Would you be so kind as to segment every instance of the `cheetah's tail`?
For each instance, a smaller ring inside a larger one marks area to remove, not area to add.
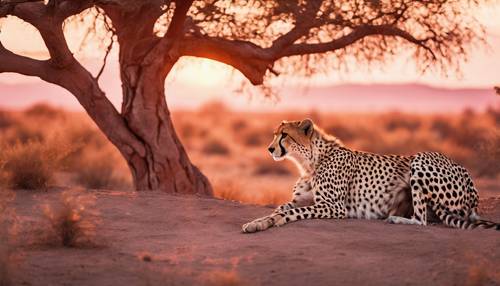
[[[491,221],[483,220],[477,220],[475,221],[469,221],[469,223],[470,223],[468,228],[471,229],[478,227],[479,227],[487,229],[494,229],[498,231],[500,231],[500,224]]]
[[[500,224],[493,222],[485,220],[469,220],[451,213],[445,209],[438,207],[433,207],[436,214],[445,225],[456,228],[465,229],[473,229],[478,227],[486,229],[494,229],[500,232]]]

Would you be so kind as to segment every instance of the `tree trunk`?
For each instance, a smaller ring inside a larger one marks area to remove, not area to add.
[[[153,35],[153,29],[156,19],[164,12],[155,1],[150,2],[140,2],[139,6],[123,11],[111,4],[101,6],[106,10],[106,14],[112,19],[120,49],[119,54],[120,72],[123,96],[122,111],[118,116],[124,123],[124,128],[131,138],[139,142],[140,148],[130,148],[119,139],[115,140],[108,135],[113,130],[107,130],[108,125],[101,127],[103,131],[123,155],[130,168],[136,190],[159,190],[171,193],[186,193],[208,195],[212,195],[212,188],[206,177],[190,161],[174,129],[165,98],[165,78],[179,57],[171,57],[166,53],[173,45],[160,45],[157,37]]]
[[[122,88],[123,92],[122,115],[125,119],[128,127],[144,145],[146,153],[142,156],[136,154],[127,160],[133,176],[136,189],[141,190],[160,190],[172,193],[191,193],[211,195],[212,189],[206,177],[190,161],[174,129],[165,98],[164,86],[165,76],[165,66],[158,64],[135,64],[124,61],[121,65]]]

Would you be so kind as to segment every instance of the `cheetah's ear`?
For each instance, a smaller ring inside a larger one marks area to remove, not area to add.
[[[314,128],[313,127],[313,121],[310,119],[303,119],[299,124],[299,129],[308,137],[310,137]]]

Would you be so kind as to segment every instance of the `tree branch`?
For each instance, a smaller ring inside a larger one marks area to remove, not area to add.
[[[5,14],[15,16],[31,24],[39,31],[51,57],[50,62],[53,66],[61,68],[72,64],[75,60],[66,42],[62,27],[63,20],[68,16],[79,13],[90,5],[90,1],[62,1],[55,10],[51,9],[42,2],[37,1],[33,2],[27,2],[12,4],[7,4],[9,7]]]
[[[57,76],[53,73],[51,73],[51,69],[48,61],[37,60],[27,57],[15,54],[8,50],[0,43],[0,73],[6,72],[10,72],[17,73],[29,76],[35,76],[47,81],[52,82],[55,80],[50,77]]]
[[[430,53],[434,59],[436,58],[435,54],[430,48],[425,45],[426,39],[421,40],[417,39],[407,32],[394,26],[386,25],[370,26],[372,25],[365,25],[354,29],[353,31],[346,35],[332,41],[324,43],[312,44],[303,43],[291,45],[282,51],[276,51],[277,58],[300,55],[319,53],[323,53],[339,49],[344,48],[367,36],[379,35],[400,37],[424,49]]]
[[[207,58],[221,62],[232,66],[237,69],[255,85],[263,84],[263,78],[268,68],[273,61],[273,56],[265,49],[250,42],[242,41],[230,40],[219,38],[204,36],[191,36],[185,37],[179,45],[179,54],[185,56],[191,56]]]
[[[187,13],[193,2],[193,0],[183,1],[185,0],[175,0],[175,11],[166,33],[164,37],[171,39],[181,36],[184,28],[184,22],[186,18]]]
[[[304,43],[298,44],[292,44],[282,49],[283,41],[268,48],[264,48],[247,41],[238,41],[206,36],[198,34],[187,35],[179,46],[179,55],[192,56],[207,58],[222,62],[232,66],[237,69],[255,85],[262,84],[264,75],[274,62],[280,58],[298,55],[321,53],[332,51],[346,47],[365,37],[374,35],[393,36],[402,38],[425,49],[435,58],[436,57],[431,49],[425,45],[425,40],[418,40],[407,32],[396,27],[385,25],[374,26],[366,25],[354,29],[351,33],[327,43],[311,44]]]
[[[297,15],[297,19],[295,25],[291,30],[280,37],[273,41],[272,49],[283,49],[288,46],[292,44],[300,38],[305,35],[309,32],[311,28],[312,28],[319,23],[316,19],[316,16],[321,6],[322,1],[307,1],[306,5],[305,10],[301,12]]]

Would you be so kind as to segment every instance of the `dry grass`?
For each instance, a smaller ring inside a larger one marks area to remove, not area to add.
[[[126,163],[115,148],[89,119],[84,114],[66,112],[43,104],[38,104],[22,112],[16,112],[0,111],[0,144],[1,148],[0,157],[0,182],[5,187],[17,189],[45,189],[53,185],[65,187],[109,188],[114,189],[131,189],[131,177]]]
[[[78,168],[74,169],[75,175],[75,180],[77,184],[83,187],[91,189],[130,189],[131,182],[117,174],[115,163],[119,160],[114,158],[113,159],[114,153],[103,151],[105,152],[94,152],[92,153],[86,152],[79,157],[80,161],[77,163]]]
[[[61,193],[59,203],[47,204],[43,206],[43,213],[48,225],[43,236],[44,243],[51,245],[61,245],[67,247],[77,247],[94,245],[94,239],[96,232],[96,227],[99,222],[99,213],[93,208],[95,204],[95,196],[89,194],[82,190],[75,189],[67,191]]]
[[[213,270],[215,271],[206,272],[202,275],[201,282],[202,285],[211,286],[231,286],[248,285],[244,283],[236,271]]]
[[[8,129],[10,127],[15,124],[14,120],[13,119],[9,114],[4,111],[0,110],[0,130]]]
[[[27,117],[38,120],[42,119],[46,119],[53,120],[58,119],[65,118],[65,112],[62,110],[49,105],[44,103],[37,103],[28,108],[24,111],[24,113]]]
[[[277,200],[270,195],[264,196],[262,188],[256,193],[248,186],[255,182],[266,182],[269,193],[281,197],[281,189],[290,189],[296,177],[294,168],[283,162],[273,162],[266,149],[271,140],[274,128],[283,120],[294,120],[309,117],[330,133],[340,138],[346,146],[355,149],[384,154],[411,154],[425,150],[442,152],[465,166],[472,174],[475,179],[484,177],[496,180],[500,178],[499,160],[500,140],[500,107],[492,107],[480,113],[467,110],[459,114],[418,115],[394,112],[377,114],[326,114],[317,112],[243,113],[233,112],[219,102],[211,102],[195,111],[176,111],[172,114],[175,127],[191,159],[213,182],[223,180],[236,180],[241,186],[232,191],[224,191],[227,198],[253,203],[267,204]],[[18,160],[16,170],[35,168],[35,172],[10,172],[3,158],[3,167],[0,177],[19,176],[18,183],[44,181],[37,186],[47,186],[52,180],[55,185],[65,187],[107,188],[118,189],[131,189],[131,179],[127,164],[118,152],[85,114],[65,112],[45,105],[38,105],[23,112],[0,112],[0,138],[5,150],[19,149],[16,153],[26,152],[27,156],[14,156]],[[42,148],[62,149],[52,145],[54,136],[64,143],[67,155],[58,163],[49,158],[42,159],[47,153]],[[36,161],[46,163],[50,168],[44,165],[27,168],[21,167]],[[38,142],[39,146],[22,149],[31,142]],[[2,151],[0,157],[5,158],[8,152]],[[46,179],[37,179],[37,174]],[[24,158],[40,158],[34,160]]]
[[[0,158],[4,184],[15,189],[46,189],[53,181],[54,173],[61,159],[66,153],[62,151],[52,149],[50,145],[37,141],[30,141],[26,143],[19,142],[13,145],[4,148]]]
[[[475,168],[479,176],[486,177],[497,177],[500,172],[500,130],[496,129],[494,134],[489,138],[483,141],[478,144],[479,156],[478,160],[475,161],[476,165]]]
[[[271,183],[265,187],[261,186],[263,185],[247,184],[243,183],[236,178],[231,179],[218,180],[213,182],[214,194],[215,197],[226,200],[231,200],[253,204],[266,205],[270,205],[274,206],[282,204],[290,200],[291,193],[285,188],[274,187]]]

